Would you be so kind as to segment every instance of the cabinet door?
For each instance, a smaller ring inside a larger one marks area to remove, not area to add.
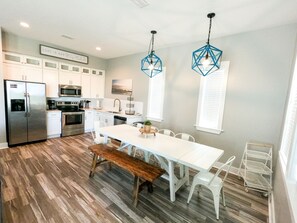
[[[82,98],[90,98],[91,96],[91,92],[90,88],[91,80],[90,75],[86,74],[81,74],[81,78],[82,94]]]
[[[103,72],[100,74],[91,74],[91,98],[102,98],[104,97],[105,83],[105,76]]]
[[[35,82],[42,82],[42,69],[38,67],[28,66],[21,66],[23,67],[23,71],[25,78],[26,81]]]
[[[47,134],[48,138],[55,137],[59,137],[61,133],[61,112],[47,112]]]
[[[22,81],[26,79],[25,78],[23,72],[22,66],[20,65],[5,63],[3,63],[3,69],[4,79],[13,80],[18,80]]]
[[[58,70],[52,69],[43,69],[43,83],[47,84],[46,85],[46,96],[49,97],[58,97],[58,93],[59,75]]]
[[[71,85],[81,85],[81,75],[76,73],[67,72],[63,71],[60,70],[59,73],[59,82],[60,84]]]
[[[20,65],[23,61],[22,60],[22,55],[12,53],[6,52],[4,52],[3,55],[3,62],[7,63],[18,64]]]
[[[94,114],[93,110],[87,110],[89,111],[85,111],[85,132],[88,132],[93,130],[94,124]]]

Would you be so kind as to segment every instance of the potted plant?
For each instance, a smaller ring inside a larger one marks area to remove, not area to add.
[[[144,127],[144,132],[150,132],[152,123],[151,122],[150,120],[148,120],[144,121],[144,125],[143,123]]]

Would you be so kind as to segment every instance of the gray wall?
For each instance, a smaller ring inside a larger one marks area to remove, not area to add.
[[[206,43],[202,42],[164,49],[157,49],[156,54],[161,57],[166,68],[166,87],[164,113],[164,122],[154,123],[161,128],[169,128],[176,132],[186,132],[192,135],[201,143],[223,149],[225,153],[221,160],[222,162],[232,155],[236,155],[235,166],[239,166],[240,161],[246,141],[254,140],[273,143],[275,147],[275,154],[279,147],[283,116],[286,101],[286,97],[289,84],[296,40],[297,24],[230,36],[223,38],[211,40],[211,44],[223,50],[223,60],[230,61],[230,66],[223,123],[224,132],[219,135],[197,131],[194,127],[196,117],[199,86],[201,76],[191,69],[191,53]],[[106,97],[116,98],[120,95],[111,95],[111,79],[118,79],[133,78],[133,90],[136,100],[143,101],[145,106],[144,112],[146,112],[147,95],[149,78],[140,71],[140,61],[146,54],[139,54],[108,60],[106,80]],[[156,35],[156,47],[158,44],[158,39]]]
[[[3,72],[2,60],[2,56],[0,56],[0,148],[7,146],[6,141],[5,118],[4,101],[4,94]],[[1,26],[0,29],[0,52],[2,52],[2,37]]]
[[[78,63],[60,59],[52,57],[41,55],[40,54],[39,49],[39,45],[41,44],[54,47],[59,49],[63,49],[74,53],[76,52],[75,51],[61,47],[62,46],[57,46],[43,42],[15,35],[16,34],[6,32],[2,32],[2,37],[3,51],[7,51],[12,52],[43,58],[58,61],[65,63],[73,64],[94,68],[106,70],[106,61],[107,60],[96,57],[88,55],[89,59],[89,64],[85,65],[85,64]],[[83,53],[77,52],[76,53],[82,54]]]

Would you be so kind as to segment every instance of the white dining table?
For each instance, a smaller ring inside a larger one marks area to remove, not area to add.
[[[208,171],[223,154],[223,150],[208,146],[161,134],[151,135],[141,134],[139,128],[124,124],[120,125],[110,126],[100,128],[100,134],[104,135],[105,141],[107,143],[108,137],[116,139],[122,142],[123,147],[127,146],[130,154],[131,152],[131,147],[134,146],[150,154],[152,154],[158,159],[161,164],[161,167],[167,171],[167,175],[163,177],[169,181],[170,197],[171,202],[175,201],[175,193],[183,184],[189,184],[189,174],[188,167],[201,171]],[[179,176],[176,176],[174,172],[175,163],[180,164],[184,171],[181,171]]]

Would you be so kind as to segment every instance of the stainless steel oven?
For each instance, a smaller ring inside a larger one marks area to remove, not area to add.
[[[79,109],[79,102],[75,101],[58,101],[57,104],[57,108],[62,111],[62,127],[61,125],[62,131],[62,136],[68,136],[73,135],[80,134],[84,133],[85,111]]]
[[[75,112],[62,112],[62,136],[66,136],[80,134],[84,133],[84,129],[85,113],[82,111],[77,111]]]

